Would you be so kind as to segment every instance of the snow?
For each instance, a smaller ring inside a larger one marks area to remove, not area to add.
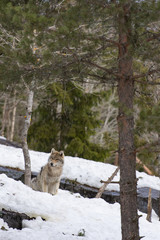
[[[71,180],[75,180],[82,184],[85,184],[94,187],[100,188],[102,184],[99,182],[102,180],[107,180],[112,174],[117,167],[110,164],[105,164],[101,162],[97,162],[76,157],[65,156],[65,163],[62,178],[66,178]],[[24,163],[22,149],[1,145],[0,146],[0,166],[7,166],[24,170]],[[138,188],[143,187],[150,187],[160,191],[160,178],[154,176],[150,176],[145,173],[137,171],[138,184]],[[39,172],[42,166],[46,164],[50,153],[43,153],[34,151],[30,151],[31,163],[31,167],[33,172]],[[109,184],[107,188],[108,190],[112,190],[119,191],[119,184]],[[114,181],[119,181],[119,173],[115,176]]]
[[[5,222],[0,218],[0,229],[3,227],[8,231],[0,230],[0,239],[7,240],[28,240],[32,239],[59,240],[75,240],[79,239],[90,240],[117,240],[121,239],[120,210],[120,206],[118,203],[110,204],[101,199],[90,199],[82,197],[78,194],[74,194],[64,190],[59,190],[58,194],[54,196],[46,193],[37,192],[26,186],[22,182],[11,179],[4,174],[0,174],[0,209],[4,208],[6,209],[25,213],[31,217],[35,217],[35,220],[27,221],[28,220],[23,221],[23,229],[20,230],[9,228]],[[78,158],[69,157],[65,156],[65,164],[63,173],[63,177],[75,180],[75,178],[78,182],[87,184],[91,186],[100,187],[101,185],[100,180],[102,179],[106,180],[112,174],[116,167],[111,165]],[[21,149],[0,145],[0,165],[4,166],[8,166],[16,168],[24,169],[23,156]],[[152,217],[152,224],[146,220],[146,214],[139,212],[142,216],[140,219],[140,236],[145,236],[144,240],[159,240],[160,238],[158,230],[160,223],[157,216],[153,210]],[[141,177],[138,182],[138,187],[146,186],[160,190],[160,182],[159,178],[142,173],[137,172],[137,177]],[[49,154],[32,151],[29,152],[32,160],[32,171],[39,171],[41,166],[45,164],[48,158]],[[118,190],[118,186],[109,184],[108,189],[113,190]],[[119,178],[118,174],[114,179],[116,182]],[[83,236],[78,236],[81,232]],[[46,221],[42,221],[43,217]]]
[[[2,136],[0,136],[0,139],[5,140],[6,140],[6,138]]]

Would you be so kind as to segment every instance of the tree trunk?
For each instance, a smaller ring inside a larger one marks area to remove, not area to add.
[[[24,181],[26,185],[30,186],[31,182],[31,164],[29,152],[28,147],[27,140],[28,130],[30,125],[32,110],[33,102],[33,98],[34,94],[33,90],[28,90],[28,100],[27,104],[26,113],[24,124],[24,128],[22,134],[22,146],[24,158],[25,164],[25,177]]]
[[[2,121],[1,136],[5,137],[4,136],[4,134],[6,123],[6,114],[7,102],[8,98],[7,94],[5,94],[4,105],[3,106]]]
[[[137,193],[136,170],[136,157],[134,143],[134,127],[133,108],[134,88],[134,84],[132,68],[132,57],[129,52],[130,42],[130,4],[123,4],[122,10],[119,14],[118,22],[119,26],[119,74],[118,85],[119,107],[119,113],[117,119],[118,123],[119,139],[119,155],[120,177],[120,191],[121,213],[121,218],[122,240],[139,240],[139,229],[138,225],[137,204]]]
[[[8,110],[6,115],[7,117],[6,116],[7,122],[6,131],[7,139],[10,140],[11,125],[11,115],[12,111],[9,103],[8,105]]]
[[[152,199],[151,188],[149,188],[148,201],[147,210],[147,214],[146,221],[147,219],[150,223],[151,222],[152,208]]]
[[[14,92],[13,107],[12,120],[11,125],[11,129],[10,140],[13,141],[14,133],[15,126],[16,112],[16,107],[17,109],[16,102],[16,89]]]

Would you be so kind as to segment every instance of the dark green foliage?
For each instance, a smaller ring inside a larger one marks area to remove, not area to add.
[[[61,84],[57,83],[54,83],[48,87],[47,95],[41,102],[35,113],[36,117],[36,122],[32,124],[29,131],[29,135],[28,139],[30,147],[36,150],[49,152],[52,146],[58,149],[64,149],[66,155],[77,156],[98,161],[104,161],[106,154],[104,149],[96,144],[90,143],[90,136],[95,134],[95,128],[99,126],[99,122],[96,117],[97,113],[91,108],[96,105],[100,99],[98,95],[86,93],[76,85],[71,82]],[[60,110],[56,111],[59,106]]]
[[[84,237],[85,235],[85,231],[86,230],[82,229],[78,232],[78,236]]]
[[[107,133],[107,131],[104,135],[105,145],[106,143],[106,147],[107,161],[108,159],[110,160],[106,162],[110,162],[108,163],[113,164],[115,163],[115,153],[118,148],[118,135],[116,139],[114,135],[115,135],[114,131],[111,135],[111,133]]]
[[[0,89],[4,91],[8,85],[18,83],[22,78],[29,84],[35,77],[37,86],[47,86],[49,82],[57,81],[62,83],[51,84],[47,91],[46,97],[41,102],[34,114],[33,123],[31,127],[29,136],[30,146],[35,149],[49,152],[53,144],[57,148],[64,148],[67,155],[76,155],[92,159],[104,159],[111,156],[113,151],[117,150],[117,140],[111,133],[105,133],[105,138],[107,151],[105,153],[102,148],[96,146],[90,142],[90,136],[94,135],[96,129],[99,124],[96,119],[96,114],[91,108],[97,104],[97,97],[90,94],[85,94],[76,87],[75,83],[87,80],[98,83],[102,82],[107,83],[117,84],[117,76],[113,75],[118,72],[118,48],[116,44],[112,43],[118,41],[118,19],[117,17],[121,7],[117,7],[117,3],[121,4],[126,1],[108,1],[104,0],[94,1],[87,0],[69,1],[64,1],[4,0],[0,0],[0,22],[4,28],[12,37],[5,37],[6,44],[0,44],[0,80]],[[130,34],[130,52],[134,58],[133,70],[135,75],[147,72],[152,60],[154,63],[154,68],[158,67],[160,49],[159,38],[154,39],[159,32],[151,23],[155,24],[159,17],[160,5],[159,1],[140,0],[138,1],[131,1],[131,21],[128,22],[132,34]],[[152,101],[148,104],[149,99],[148,95],[152,89],[147,89],[146,85],[148,78],[137,78],[143,83],[141,87],[138,87],[135,80],[136,88],[142,95],[141,99],[136,101],[136,103],[140,109],[140,116],[136,121],[135,137],[137,148],[147,142],[141,137],[144,133],[149,134],[152,132],[159,135],[159,101],[156,106]],[[14,37],[17,38],[14,50],[12,47]],[[42,94],[38,89],[35,97]],[[61,106],[61,111],[57,112],[57,106]],[[144,66],[145,60],[149,61],[149,64]],[[140,156],[145,160],[147,155],[144,152],[144,157]],[[34,54],[33,51],[35,45],[37,49]],[[60,2],[60,7],[55,6]],[[109,72],[104,70],[109,68]]]
[[[21,82],[22,78],[28,83],[30,83],[34,77],[36,81],[44,79],[46,75],[46,71],[49,72],[47,67],[47,71],[43,60],[43,54],[42,47],[45,36],[48,32],[46,31],[53,21],[53,18],[44,13],[47,8],[48,4],[43,1],[37,1],[29,0],[27,1],[0,1],[0,21],[1,27],[0,32],[3,40],[0,45],[1,62],[0,71],[1,81],[14,84],[14,81]]]
[[[139,91],[137,96],[135,99],[135,103],[138,105],[139,109],[139,114],[136,120],[135,129],[135,140],[136,148],[140,148],[140,152],[139,150],[137,156],[143,161],[141,162],[145,163],[156,175],[157,171],[157,157],[160,151],[159,152],[159,147],[158,142],[160,134],[160,106],[159,97],[156,98],[156,87],[152,87],[147,85],[148,84],[143,84],[139,85]],[[144,81],[145,83],[145,78]]]

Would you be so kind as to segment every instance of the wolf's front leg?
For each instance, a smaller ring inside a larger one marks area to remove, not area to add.
[[[44,181],[42,184],[42,192],[48,192],[48,183],[47,185]]]
[[[59,188],[60,182],[61,181],[54,183],[51,184],[51,182],[49,186],[48,192],[53,195],[57,194]]]

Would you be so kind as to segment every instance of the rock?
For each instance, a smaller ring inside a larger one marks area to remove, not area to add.
[[[7,223],[9,227],[19,229],[21,230],[22,228],[22,221],[25,220],[32,220],[36,218],[31,218],[25,214],[24,213],[20,213],[12,211],[7,211],[9,210],[2,209],[2,211],[0,211],[0,216],[4,221],[5,222]]]
[[[23,179],[24,173],[22,170],[18,169],[14,169],[6,167],[4,167],[0,166],[0,174],[3,173],[7,175],[7,176],[16,180],[21,180],[22,177]]]
[[[5,174],[9,177],[14,179],[15,180],[19,180],[23,182],[24,184],[24,171],[20,169],[16,169],[7,167],[0,166],[0,174],[4,173]],[[37,176],[37,172],[32,172],[32,176],[31,176],[32,178]]]

